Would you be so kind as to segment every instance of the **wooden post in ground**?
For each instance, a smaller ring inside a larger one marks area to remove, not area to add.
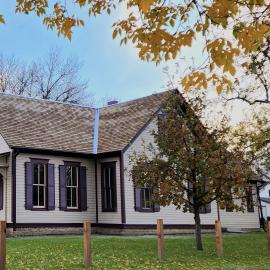
[[[0,270],[5,270],[6,268],[6,221],[0,221]]]
[[[216,251],[217,255],[219,258],[223,257],[223,248],[222,231],[221,222],[218,220],[216,220],[215,223],[215,227],[216,243]]]
[[[84,230],[83,228],[84,236],[84,262],[85,268],[88,268],[92,263],[92,259],[91,242],[91,226],[90,222],[84,222]]]
[[[267,247],[268,253],[270,256],[270,221],[267,221]]]
[[[165,255],[164,251],[165,247],[164,242],[164,232],[163,223],[163,219],[157,219],[157,237],[158,253],[158,257],[160,261],[163,261],[164,259],[164,253]]]

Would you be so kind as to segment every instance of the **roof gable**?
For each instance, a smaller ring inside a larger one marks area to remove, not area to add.
[[[100,109],[99,132],[99,138],[98,151],[99,153],[112,151],[123,150],[138,134],[145,126],[154,115],[160,108],[162,104],[168,97],[171,91],[168,91],[156,94],[127,102],[117,104]]]

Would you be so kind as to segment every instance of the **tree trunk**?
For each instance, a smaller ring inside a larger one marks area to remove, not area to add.
[[[203,250],[202,238],[201,233],[201,223],[200,218],[199,209],[194,209],[194,213],[195,227],[196,243],[197,250]]]

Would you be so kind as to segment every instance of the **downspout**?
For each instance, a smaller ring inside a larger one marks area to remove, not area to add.
[[[126,217],[125,200],[125,190],[124,173],[124,156],[123,151],[121,151],[120,156],[120,180],[121,198],[121,214],[122,224],[126,224]]]
[[[8,156],[5,156],[5,162],[4,164],[0,164],[0,168],[3,168],[4,170],[4,176],[2,173],[3,179],[3,187],[4,187],[3,191],[3,195],[5,199],[3,200],[4,206],[3,210],[5,211],[5,220],[7,223],[7,202],[8,204],[7,193],[8,177],[8,169],[9,167],[8,162],[10,162],[10,159],[9,161]]]
[[[13,231],[16,231],[16,159],[19,152],[17,149],[13,149],[12,154],[12,217]]]
[[[258,181],[256,185],[257,199],[259,203],[259,207],[258,205],[259,211],[259,215],[260,227],[263,228],[264,232],[266,230],[265,225],[265,220],[264,220],[262,208],[260,195],[259,191],[260,189],[264,184],[258,186]]]
[[[98,197],[97,186],[98,188],[97,179],[97,158],[95,158],[95,191],[96,195],[95,193],[96,208],[96,223],[97,225],[99,221],[98,210]]]
[[[9,170],[8,166],[5,171],[5,220],[7,223],[7,216],[8,206],[7,208],[8,202],[8,197],[7,199],[8,193],[7,189],[8,181],[7,183],[8,179],[8,168]],[[6,157],[6,164],[10,164],[10,156],[8,157]]]
[[[95,156],[98,152],[99,131],[99,120],[100,110],[96,108],[95,113],[94,131],[93,138],[93,149],[92,151]],[[98,212],[98,179],[97,168],[98,170],[97,161],[97,157],[95,157],[95,192],[96,210],[96,223],[97,225],[99,221]]]
[[[93,143],[93,154],[97,154],[98,153],[98,149],[99,133],[99,115],[100,110],[98,109],[96,109],[95,114],[94,130]]]

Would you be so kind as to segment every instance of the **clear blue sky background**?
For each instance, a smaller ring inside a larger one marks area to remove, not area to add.
[[[89,92],[93,93],[96,100],[99,101],[104,97],[115,97],[121,101],[129,100],[163,90],[168,81],[167,75],[162,72],[162,69],[166,64],[162,66],[157,66],[153,63],[142,62],[139,58],[136,50],[130,46],[119,46],[119,40],[112,40],[112,23],[118,15],[109,17],[106,14],[95,19],[86,17],[86,26],[75,30],[72,41],[71,42],[64,38],[58,37],[56,33],[46,28],[42,23],[42,19],[33,15],[15,14],[15,0],[7,1],[0,1],[0,14],[4,15],[7,24],[0,26],[0,52],[7,56],[12,55],[26,62],[29,62],[37,58],[46,56],[50,49],[55,48],[60,49],[64,56],[74,56],[84,63],[82,73],[82,77],[89,80]],[[191,56],[201,51],[194,48],[185,54]],[[196,59],[200,58],[200,55],[195,55]]]
[[[89,80],[89,91],[94,94],[96,99],[99,100],[105,96],[116,97],[122,101],[149,94],[161,90],[162,85],[166,84],[167,79],[166,75],[162,72],[162,67],[151,63],[146,63],[139,60],[135,50],[130,46],[120,46],[118,40],[112,40],[111,30],[112,22],[112,17],[102,16],[95,19],[87,19],[86,26],[75,30],[73,38],[71,42],[64,38],[58,37],[56,33],[46,28],[41,22],[41,18],[31,15],[15,14],[15,0],[10,1],[1,1],[0,6],[0,14],[4,15],[6,21],[6,25],[0,27],[0,53],[7,55],[12,55],[26,62],[29,62],[34,59],[45,56],[51,48],[55,48],[60,49],[63,54],[67,56],[72,55],[79,58],[84,64],[82,72],[82,76]]]

